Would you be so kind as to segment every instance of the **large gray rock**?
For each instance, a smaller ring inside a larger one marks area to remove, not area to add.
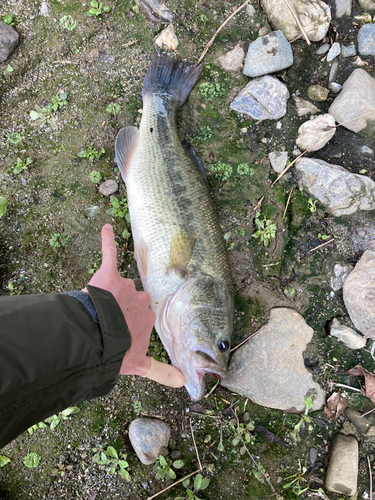
[[[256,77],[279,71],[285,69],[293,64],[293,55],[291,46],[285,37],[282,31],[274,31],[269,34],[259,38],[250,44],[246,57],[243,73],[250,77]]]
[[[375,9],[375,2],[372,0],[358,0],[360,5],[364,11],[374,11]]]
[[[358,442],[354,436],[346,436],[343,434],[338,434],[333,441],[332,445],[331,454],[325,480],[325,486],[328,491],[351,496],[355,495],[357,490],[358,462]]]
[[[308,37],[312,41],[319,41],[323,39],[327,32],[330,24],[331,18],[330,8],[327,4],[320,0],[290,0],[290,3],[294,9]],[[262,0],[261,3],[268,17],[270,24],[277,30],[281,30],[288,40],[292,40],[301,33],[292,14],[284,2],[279,0]]]
[[[355,69],[344,84],[340,93],[329,108],[329,113],[333,115],[336,121],[352,131],[357,133],[366,128],[369,122],[375,122],[375,81],[364,69]]]
[[[324,147],[327,142],[332,138],[336,131],[335,120],[331,114],[325,114],[314,117],[303,123],[299,128],[296,143],[297,147],[303,150],[316,151]]]
[[[312,196],[319,200],[332,215],[339,217],[339,216],[352,214],[359,210],[371,210],[375,209],[375,182],[366,176],[349,173],[346,169],[338,165],[329,164],[322,160],[305,158],[301,158],[296,163],[296,170],[302,174],[302,176],[299,182],[301,186],[306,188]]]
[[[313,334],[312,328],[308,326],[302,316],[294,310],[286,308],[273,308],[270,313],[270,318],[268,322],[254,338],[247,342],[234,353],[229,364],[228,374],[222,381],[222,385],[232,391],[242,394],[253,402],[262,406],[284,410],[299,411],[304,411],[304,401],[308,395],[312,394],[314,401],[313,410],[321,409],[325,401],[325,393],[318,384],[314,382],[311,375],[304,366],[303,353]]]
[[[171,432],[170,427],[167,423],[158,419],[146,418],[137,418],[129,425],[129,439],[138,457],[143,464],[150,465],[155,462],[162,449],[167,447],[169,442]]]
[[[375,55],[375,24],[366,24],[360,28],[357,38],[358,46],[358,50],[361,55]]]
[[[0,63],[4,61],[8,58],[15,48],[18,42],[19,38],[18,33],[10,26],[1,21],[0,22]]]
[[[344,284],[343,291],[343,296],[345,305],[351,320],[354,325],[364,336],[375,340],[375,251],[366,250],[352,272],[349,275]]]
[[[250,115],[254,120],[278,119],[285,115],[289,93],[287,87],[276,78],[266,75],[264,77],[250,81],[239,93],[230,105],[230,108],[236,111]]]

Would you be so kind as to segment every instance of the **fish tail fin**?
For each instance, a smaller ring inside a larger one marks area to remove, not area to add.
[[[144,81],[143,91],[142,94],[144,99],[146,95],[154,93],[167,93],[176,99],[179,108],[186,100],[199,76],[203,68],[203,65],[196,66],[194,63],[174,59],[168,55],[164,54],[163,55],[155,54],[152,59]]]

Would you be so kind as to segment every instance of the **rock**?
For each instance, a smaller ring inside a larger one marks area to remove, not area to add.
[[[158,419],[146,418],[137,418],[129,425],[129,439],[138,457],[143,464],[148,465],[153,464],[163,448],[167,448],[169,441],[171,432],[170,427],[167,423]]]
[[[329,75],[329,82],[331,82],[335,81],[337,76],[339,65],[339,63],[337,59],[334,59],[333,63],[332,63]]]
[[[48,3],[48,2],[43,1],[40,6],[39,9],[39,14],[44,17],[48,17],[49,15],[50,7]]]
[[[239,93],[230,105],[230,108],[236,111],[250,115],[254,120],[278,119],[285,115],[286,111],[287,101],[289,97],[289,93],[287,87],[276,78],[266,75],[264,77],[250,81]]]
[[[240,43],[236,43],[238,44],[231,50],[225,54],[219,57],[219,62],[223,69],[227,71],[231,71],[235,72],[239,70],[241,66],[245,56],[245,52]]]
[[[330,24],[331,18],[330,8],[327,4],[320,0],[290,0],[290,3],[298,16],[303,27],[308,37],[312,41],[319,41],[323,39],[327,32]],[[261,3],[266,13],[270,23],[276,30],[281,30],[289,41],[300,35],[300,31],[296,22],[293,16],[285,3],[278,0],[262,0]]]
[[[316,151],[320,149],[332,138],[336,131],[335,121],[332,115],[328,114],[316,116],[305,122],[299,127],[296,143],[297,147],[303,150]]]
[[[352,241],[353,249],[356,254],[360,256],[367,250],[375,250],[375,224],[373,216],[369,213],[370,217],[366,217],[362,220],[356,221],[354,230],[352,233]]]
[[[374,11],[375,9],[375,2],[372,0],[358,0],[360,5],[361,6],[363,10],[370,11]]]
[[[4,61],[8,58],[15,48],[18,42],[19,38],[18,33],[10,26],[6,24],[2,21],[0,21],[0,63]]]
[[[373,414],[370,414],[366,416],[362,416],[364,414],[353,408],[347,407],[344,412],[347,419],[352,422],[359,432],[363,435],[370,436],[374,436],[375,432],[375,420]]]
[[[335,0],[336,14],[336,18],[340,18],[346,16],[351,16],[351,7],[352,1],[350,0]]]
[[[361,22],[359,23],[364,24],[371,23],[372,22],[372,18],[370,14],[368,13],[363,13],[363,14],[355,16],[354,18],[355,20]]]
[[[177,46],[178,46],[178,42],[177,38],[175,34],[174,28],[172,24],[169,25],[169,26],[162,31],[155,41],[156,45],[157,45],[161,48],[163,48],[169,50],[176,50]]]
[[[331,326],[330,333],[331,336],[335,337],[343,343],[347,347],[351,349],[356,350],[364,348],[366,344],[366,339],[351,328],[346,325],[341,325],[337,319],[334,319]]]
[[[255,17],[256,11],[253,5],[249,4],[247,4],[246,8],[246,12],[250,19],[253,19]]]
[[[352,44],[348,46],[347,47],[342,45],[341,48],[341,54],[343,58],[345,58],[352,57],[356,55],[356,48],[354,44]]]
[[[117,192],[118,190],[118,185],[116,181],[112,179],[109,179],[105,181],[99,186],[99,192],[104,196],[110,196]]]
[[[361,55],[375,55],[375,24],[366,24],[361,27],[358,33],[357,39],[358,45],[358,50]]]
[[[291,66],[293,63],[293,55],[290,43],[286,39],[282,31],[274,31],[269,34],[259,38],[250,44],[246,57],[243,73],[247,76],[252,77],[260,76],[279,71]]]
[[[272,152],[268,154],[269,159],[272,167],[275,172],[280,173],[284,170],[285,167],[288,160],[288,154],[286,151],[282,152],[276,151],[278,152]]]
[[[307,95],[310,100],[317,102],[321,102],[326,100],[328,96],[329,92],[329,90],[319,85],[313,85],[308,87],[307,91]]]
[[[339,93],[342,87],[340,84],[334,82],[330,82],[328,86],[329,90],[333,93]]]
[[[334,438],[332,445],[331,454],[325,480],[325,486],[328,491],[343,494],[349,496],[355,495],[357,491],[358,461],[358,442],[354,436],[346,436],[340,433]]]
[[[370,148],[366,146],[362,146],[361,151],[362,155],[363,154],[373,155],[374,153],[374,151]]]
[[[269,33],[269,31],[267,27],[261,27],[258,32],[258,38],[259,38],[263,37]]]
[[[355,66],[359,67],[368,66],[368,63],[367,62],[362,60],[359,56],[357,56],[354,62]]]
[[[234,353],[229,364],[228,374],[222,381],[222,385],[232,391],[242,394],[255,403],[266,407],[284,410],[299,411],[304,411],[304,399],[311,394],[314,400],[313,411],[321,408],[325,401],[325,392],[313,380],[311,375],[304,366],[303,353],[313,334],[312,328],[308,326],[301,315],[292,309],[284,308],[275,308],[270,310],[270,318],[268,322],[257,335]]]
[[[364,69],[355,69],[350,76],[345,82],[340,93],[329,108],[329,113],[333,115],[336,121],[352,131],[357,133],[366,128],[369,122],[375,122],[375,111],[374,107],[375,97],[375,81]]]
[[[340,263],[336,263],[333,268],[333,275],[331,278],[330,283],[331,287],[335,292],[343,288],[344,283],[346,279],[350,273],[353,269],[354,268],[350,264],[346,264],[342,265]]]
[[[308,101],[296,96],[293,96],[294,101],[296,106],[297,114],[297,115],[301,117],[307,114],[315,114],[321,111],[314,105]]]
[[[316,52],[317,55],[322,55],[326,54],[329,50],[330,49],[330,45],[327,43],[323,44]]]
[[[299,182],[301,186],[307,188],[311,195],[320,201],[331,214],[338,217],[346,215],[352,214],[359,210],[371,210],[375,209],[375,182],[366,176],[349,173],[346,169],[338,165],[329,164],[322,160],[317,159],[301,158],[296,163],[296,170],[302,174],[302,178]]]
[[[327,63],[331,61],[339,55],[341,54],[341,47],[339,43],[338,42],[334,42],[328,53],[327,59]]]
[[[343,297],[345,305],[351,320],[355,327],[366,337],[375,340],[375,251],[370,250],[366,250],[352,272],[349,275],[344,284],[343,291]]]

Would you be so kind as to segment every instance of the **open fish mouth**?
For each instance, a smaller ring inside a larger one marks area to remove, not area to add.
[[[191,361],[193,366],[197,373],[200,380],[206,373],[216,378],[221,379],[226,374],[226,369],[218,364],[218,363],[211,355],[206,352],[200,350],[196,350],[192,355]]]

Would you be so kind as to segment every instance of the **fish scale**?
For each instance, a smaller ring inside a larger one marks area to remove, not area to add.
[[[222,377],[225,371],[229,353],[229,346],[233,325],[233,285],[225,244],[207,183],[197,163],[182,145],[178,137],[176,122],[177,111],[200,73],[190,63],[176,62],[166,56],[160,56],[152,61],[144,82],[142,118],[139,131],[134,127],[128,127],[120,131],[116,141],[116,155],[118,164],[127,187],[127,195],[137,264],[144,289],[150,294],[150,307],[155,311],[156,319],[155,327],[174,365],[184,373],[186,380],[186,387],[193,399],[201,399],[204,389],[204,373],[212,373]],[[184,96],[179,95],[182,87]],[[225,345],[225,352],[220,351]]]

